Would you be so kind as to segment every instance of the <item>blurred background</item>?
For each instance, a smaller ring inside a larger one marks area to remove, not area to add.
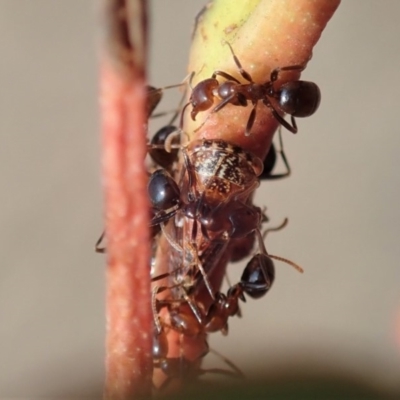
[[[272,225],[279,225],[285,217],[289,218],[288,228],[268,236],[268,251],[299,263],[306,270],[302,276],[285,264],[276,263],[276,280],[273,288],[264,299],[247,301],[242,307],[243,318],[231,320],[229,336],[214,334],[210,340],[211,346],[227,357],[249,375],[262,374],[266,379],[322,375],[356,382],[382,394],[400,392],[400,177],[399,93],[400,47],[399,1],[352,0],[343,2],[325,31],[302,78],[317,82],[322,92],[321,107],[313,117],[298,121],[299,134],[283,131],[285,150],[293,171],[289,179],[264,183],[256,198],[257,205],[267,205]],[[102,389],[104,346],[104,258],[93,252],[94,243],[102,229],[102,197],[101,193],[96,39],[98,30],[98,11],[93,1],[71,0],[62,2],[49,0],[24,1],[0,0],[0,174],[3,190],[0,212],[1,257],[0,292],[0,397],[100,398]],[[180,82],[185,75],[193,19],[206,1],[152,1],[150,82],[157,87]],[[231,281],[236,282],[243,267],[233,265],[228,268]],[[159,109],[171,109],[179,99],[179,93],[172,93],[174,100],[163,102]],[[205,366],[221,365],[217,357],[209,354]]]

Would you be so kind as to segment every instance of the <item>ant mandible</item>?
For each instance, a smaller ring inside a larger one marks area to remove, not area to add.
[[[236,65],[241,75],[248,83],[243,83],[228,73],[218,70],[213,73],[211,78],[199,82],[193,89],[189,101],[182,110],[180,126],[182,128],[185,109],[192,104],[191,117],[194,121],[199,112],[208,110],[213,106],[215,97],[222,100],[212,108],[208,116],[220,110],[228,104],[246,107],[250,101],[253,106],[246,125],[245,136],[249,136],[256,117],[256,108],[259,101],[263,102],[272,112],[277,121],[292,133],[297,133],[297,125],[294,117],[308,117],[315,113],[319,106],[321,96],[319,88],[315,83],[301,80],[284,83],[278,88],[273,87],[282,71],[304,71],[305,65],[295,65],[275,68],[270,75],[270,80],[260,84],[254,82],[250,74],[244,70],[231,45],[227,42]],[[278,110],[291,116],[291,124],[285,120]],[[217,80],[217,75],[227,80],[221,83]],[[205,122],[197,130],[202,127]]]

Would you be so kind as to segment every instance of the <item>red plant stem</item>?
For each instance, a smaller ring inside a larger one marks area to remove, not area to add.
[[[108,262],[107,271],[107,322],[105,399],[120,400],[140,398],[151,393],[152,350],[152,316],[150,300],[150,280],[149,261],[150,257],[148,223],[147,175],[144,164],[146,152],[146,106],[147,92],[145,86],[145,4],[139,0],[108,0],[103,2],[105,14],[105,39],[102,50],[101,69],[101,107],[103,139],[103,178],[105,195],[107,251]],[[133,28],[139,29],[132,34]]]

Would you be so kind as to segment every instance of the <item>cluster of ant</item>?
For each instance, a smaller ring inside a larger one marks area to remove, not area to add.
[[[215,71],[211,78],[203,80],[193,88],[188,102],[180,111],[180,123],[178,128],[171,123],[158,131],[149,144],[149,154],[156,166],[149,177],[148,192],[151,203],[151,228],[153,244],[153,258],[151,262],[152,300],[154,323],[153,355],[155,368],[164,376],[163,387],[173,379],[193,377],[207,371],[239,375],[240,371],[230,364],[233,372],[220,369],[202,370],[199,365],[202,358],[208,353],[207,334],[218,331],[227,334],[229,317],[240,315],[239,301],[245,301],[245,295],[255,299],[265,296],[274,281],[275,273],[273,259],[281,260],[302,271],[295,263],[267,253],[261,231],[262,225],[267,219],[263,211],[252,203],[252,195],[261,181],[282,178],[290,174],[290,168],[283,150],[281,135],[279,152],[286,168],[284,173],[272,174],[278,154],[273,144],[263,161],[236,145],[222,140],[198,139],[181,146],[177,133],[183,131],[184,112],[190,106],[193,121],[199,112],[209,110],[210,114],[217,112],[228,104],[239,106],[253,105],[243,134],[249,135],[256,117],[256,109],[259,101],[268,107],[280,124],[293,133],[297,132],[295,117],[311,116],[317,109],[321,98],[317,84],[304,81],[291,81],[278,86],[276,82],[282,71],[301,71],[304,67],[298,65],[274,69],[267,82],[258,85],[244,69],[228,43],[237,67],[246,84],[223,71]],[[219,267],[229,261],[238,261],[251,253],[255,241],[258,249],[244,268],[239,282],[231,286],[226,293],[218,291],[224,274]],[[148,112],[149,118],[162,97],[162,90],[149,87]],[[177,354],[172,353],[170,336],[175,338]],[[291,124],[282,117],[284,113],[290,114]],[[95,250],[103,251],[99,246],[100,238]]]

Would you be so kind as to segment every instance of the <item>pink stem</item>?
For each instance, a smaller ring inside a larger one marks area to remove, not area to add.
[[[103,161],[103,179],[105,192],[107,252],[108,263],[107,270],[107,323],[105,399],[128,399],[141,398],[151,393],[152,350],[152,314],[150,300],[150,282],[149,261],[150,257],[148,223],[147,177],[144,161],[146,153],[146,107],[147,93],[145,83],[145,3],[139,0],[104,0],[105,20],[105,39],[102,50],[101,69],[101,98]],[[137,30],[134,36],[130,34],[134,26]]]

